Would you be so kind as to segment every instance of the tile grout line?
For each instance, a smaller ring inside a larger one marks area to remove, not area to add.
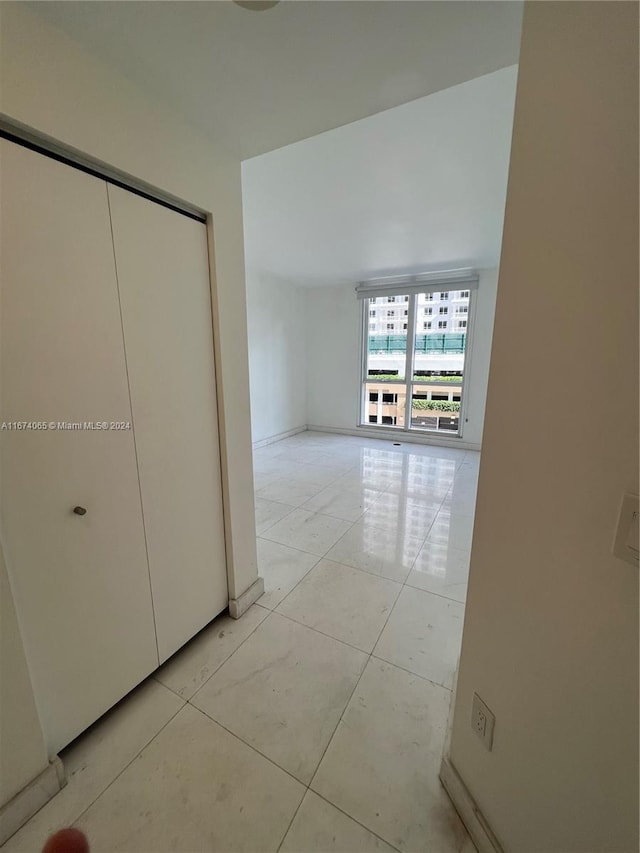
[[[323,760],[334,738],[357,689],[362,678],[373,656],[374,651],[394,609],[403,587],[401,587],[395,599],[393,605],[389,608],[389,612],[385,621],[373,645],[371,652],[368,653],[366,661],[347,701],[344,706],[336,725],[317,765],[310,782],[309,787],[313,784]]]
[[[324,632],[319,629],[301,622],[293,617],[275,610],[272,613],[285,619],[301,627],[308,629],[320,635],[343,645],[368,657],[372,654],[372,652],[368,652],[346,641],[333,636]]]
[[[367,659],[353,688],[333,731],[321,756],[309,783],[306,787],[307,791],[311,790],[316,796],[320,796],[324,800],[347,816],[349,819],[354,820],[354,818],[344,812],[328,800],[323,797],[311,787],[317,775],[326,754],[333,741],[335,736],[347,710],[356,692],[360,682],[370,662],[373,660],[379,661],[389,666],[397,667],[399,669],[414,677],[416,677],[451,693],[449,689],[444,686],[404,668],[396,665],[374,655],[375,649],[395,609],[399,598],[403,591],[408,585],[411,590],[415,588],[407,584],[407,580],[417,560],[419,554],[425,546],[427,541],[428,536],[443,505],[453,487],[453,483],[442,499],[438,504],[438,509],[431,524],[429,525],[427,533],[422,540],[421,545],[403,581],[392,581],[399,584],[400,588],[390,609],[384,624],[380,630],[371,652],[367,653],[348,643],[326,634],[313,627],[304,624],[276,610],[271,611],[274,613],[288,619],[293,622],[316,632],[337,642],[342,642],[346,645],[367,655]],[[308,575],[322,559],[327,559],[327,555],[338,542],[351,531],[355,524],[359,522],[367,511],[365,510],[359,517],[357,521],[351,523],[347,531],[335,542],[306,574],[298,582],[287,594],[277,606],[279,607]],[[306,792],[295,811],[279,845],[278,850],[279,852],[283,844],[299,811],[306,796]],[[374,836],[387,843],[384,839],[379,836],[367,827],[357,821],[355,821],[367,831],[372,833]],[[351,568],[373,576],[377,576],[371,572],[355,567],[348,566],[348,568]],[[432,594],[449,601],[445,596],[439,596],[435,593]],[[460,463],[458,463],[454,470],[458,469]],[[314,514],[322,515],[322,513],[316,513]],[[423,589],[418,591],[426,592]]]
[[[367,653],[345,641],[338,639],[316,629],[295,620],[278,611],[263,607],[267,611],[267,615],[260,621],[231,653],[222,661],[202,684],[198,688],[190,699],[186,699],[170,687],[169,687],[161,681],[152,673],[150,677],[157,683],[166,689],[173,695],[180,700],[181,705],[167,720],[140,748],[105,787],[95,796],[87,806],[82,809],[72,822],[75,826],[91,808],[118,780],[126,771],[139,757],[159,736],[184,709],[187,704],[227,732],[235,739],[249,748],[268,761],[275,767],[288,775],[298,783],[304,787],[305,791],[297,808],[285,832],[278,848],[279,851],[306,796],[306,792],[311,790],[316,795],[370,833],[384,842],[394,849],[397,849],[383,838],[337,806],[315,791],[311,787],[326,753],[333,740],[348,707],[352,700],[367,667],[372,660],[379,661],[389,666],[395,667],[413,676],[421,679],[451,692],[448,688],[396,664],[386,661],[382,658],[377,657],[374,652],[381,635],[385,629],[392,614],[399,598],[404,588],[408,586],[412,589],[420,589],[412,587],[406,582],[409,576],[417,559],[417,555],[410,568],[404,581],[399,581],[395,579],[385,578],[381,576],[360,568],[352,566],[346,566],[374,577],[381,577],[390,581],[398,584],[400,588],[391,607],[384,624],[380,630],[376,641],[371,652]],[[366,661],[333,731],[325,749],[308,784],[302,782],[290,772],[262,753],[254,746],[245,741],[233,732],[229,730],[219,722],[192,703],[192,701],[209,680],[230,660],[268,618],[270,613],[276,613],[280,616],[296,623],[326,637],[349,647],[367,656]],[[356,521],[325,515],[324,513],[313,513],[316,515],[321,515],[350,523],[349,528],[336,542],[332,544],[322,556],[315,554],[311,554],[301,549],[294,548],[292,549],[318,558],[316,562],[277,606],[282,603],[315,567],[321,560],[326,559],[327,555],[332,548],[360,521],[367,510],[365,510]],[[346,474],[351,472],[357,466],[353,466],[353,468],[340,475],[325,486],[321,490],[335,484],[340,478]],[[442,500],[439,506],[438,512],[440,512],[444,502],[453,488],[453,484],[449,489],[446,496]],[[435,596],[454,601],[454,599],[449,599],[445,596],[439,596],[438,593],[431,593],[427,590],[418,590]],[[463,463],[464,464],[465,457],[455,465],[457,471]],[[292,509],[281,521],[297,509],[304,508],[303,505]],[[425,546],[428,535],[427,533],[422,542],[421,549]],[[383,494],[388,493],[388,490],[375,489]],[[429,531],[435,521],[435,517],[433,522],[430,526]],[[318,447],[325,447],[322,443]],[[313,464],[311,463],[300,463],[303,464]],[[283,547],[293,547],[287,545]],[[267,541],[276,541],[274,540],[264,540]]]
[[[413,590],[415,590],[426,594],[435,596],[454,603],[462,605],[464,608],[466,601],[461,601],[458,599],[451,598],[441,593],[438,593],[418,587],[407,582],[402,586],[406,586]]]
[[[218,726],[240,743],[250,749],[280,771],[284,773],[292,779],[298,784],[304,787],[306,792],[308,788],[308,784],[302,781],[290,771],[278,764],[271,758],[259,750],[255,745],[248,742],[239,735],[217,720],[206,711],[188,701],[184,704],[189,706],[194,710],[201,714],[208,720]]]
[[[74,827],[92,806],[103,796],[138,758],[177,716],[178,716],[188,703],[180,697],[183,704],[141,748],[132,758],[116,775],[96,797],[92,801],[87,807],[83,809],[77,817],[71,822]]]
[[[280,853],[283,844],[288,834],[297,815],[300,810],[309,790],[310,790],[308,784],[305,788],[304,793],[288,824],[277,848],[276,853]]]
[[[317,566],[325,558],[321,556],[295,584],[289,592],[272,608],[270,608],[265,605],[260,605],[272,613],[278,612],[280,616],[281,615],[277,609],[293,592]],[[256,602],[259,606],[260,599]],[[306,552],[299,552],[305,554],[309,556]]]
[[[208,682],[236,653],[244,644],[268,618],[271,611],[267,608],[260,608],[267,611],[267,614],[240,643],[220,664],[197,689],[186,702],[191,704],[191,700],[201,691]],[[249,612],[250,609],[258,603],[254,601],[254,604],[250,606],[244,615]]]
[[[347,524],[349,524],[349,528],[319,556],[312,552],[289,545],[286,543],[275,540],[262,536],[259,538],[264,538],[268,541],[274,542],[285,547],[291,547],[304,553],[313,556],[318,556],[318,560],[324,559],[331,549],[349,532],[356,522],[350,522],[349,520],[341,519],[331,516],[327,516],[321,513],[304,510],[311,515],[315,515],[330,519],[334,521],[342,521]],[[303,509],[303,507],[299,507],[296,509]]]
[[[375,660],[402,671],[412,676],[450,693],[452,693],[452,688],[449,688],[442,684],[417,673],[399,664],[387,660],[377,655],[372,652],[371,656],[373,660]]]
[[[341,808],[333,803],[324,796],[311,788],[308,788],[309,791],[337,810],[349,819],[357,824],[369,833],[377,838],[390,848],[401,853],[400,849],[386,840],[377,833],[355,818],[350,815]]]
[[[286,548],[290,549],[309,556],[317,557],[319,561],[325,557],[318,557],[318,555],[297,547],[289,545],[270,539],[266,539],[266,537],[260,535],[255,538],[258,539],[262,539],[266,542],[273,544],[279,545]]]
[[[267,538],[263,535],[270,530],[277,524],[287,519],[294,512],[301,507],[294,507],[281,518],[275,521],[263,530],[258,534],[256,530],[256,539],[261,538]],[[275,541],[273,540],[266,540],[269,541]],[[276,544],[282,544],[281,542]],[[300,548],[295,550],[301,550]],[[286,506],[291,506],[287,504]]]

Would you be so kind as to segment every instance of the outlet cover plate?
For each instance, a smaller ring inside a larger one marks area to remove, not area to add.
[[[472,702],[471,725],[472,729],[482,741],[486,749],[492,751],[494,730],[495,726],[495,716],[493,713],[478,695],[474,693]]]

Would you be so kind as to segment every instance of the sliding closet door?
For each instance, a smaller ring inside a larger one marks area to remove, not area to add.
[[[160,660],[165,660],[228,604],[227,590],[208,258],[205,225],[111,185],[109,194],[142,497]]]
[[[102,181],[9,142],[0,139],[1,211],[1,412],[2,524],[9,572],[39,710],[49,750],[57,752],[153,670],[158,663],[144,533],[131,418],[106,187]],[[84,429],[87,422],[123,424],[123,429]],[[37,428],[20,428],[26,421]]]

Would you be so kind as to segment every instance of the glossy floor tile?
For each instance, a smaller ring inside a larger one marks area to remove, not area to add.
[[[62,753],[69,784],[8,841],[2,851],[39,853],[49,832],[73,823],[88,832],[92,851],[214,853],[277,851],[284,853],[474,853],[474,848],[438,780],[454,674],[459,654],[475,508],[479,454],[461,450],[318,432],[304,432],[254,451],[254,470],[258,565],[266,593],[238,620],[220,615],[114,709]]]
[[[76,824],[88,836],[91,853],[147,851],[158,853],[181,851],[276,851],[304,794],[304,786],[190,705],[186,705],[127,769],[88,810]]]
[[[280,849],[281,853],[342,853],[391,853],[396,850],[309,789],[306,794]]]
[[[279,615],[273,612],[240,648],[203,687],[191,701],[197,707],[297,778],[308,784],[333,733],[340,717],[367,661],[367,656],[355,649]]]
[[[271,527],[263,534],[263,538],[323,557],[327,552],[351,527],[350,523],[340,519],[315,513],[302,509],[297,509],[282,520]]]
[[[362,519],[363,524],[397,533],[401,532],[411,537],[425,539],[440,509],[442,501],[434,498],[416,498],[390,492],[386,492],[365,512]]]
[[[295,509],[294,505],[289,505],[259,497],[255,497],[255,506],[256,532],[258,536]]]
[[[314,484],[286,477],[281,477],[271,481],[266,485],[256,491],[256,498],[264,499],[297,507],[299,506],[322,490],[323,486],[316,483]]]
[[[421,549],[410,573],[406,580],[407,585],[415,587],[461,602],[465,602],[469,570],[470,554],[468,550],[455,548],[448,545],[438,544],[427,540]]]
[[[157,680],[184,699],[190,699],[196,692],[257,627],[268,615],[268,611],[254,605],[245,612],[240,619],[234,620],[225,613],[219,616],[157,670],[153,675]]]
[[[405,586],[400,595],[373,652],[374,656],[408,670],[447,688],[451,689],[460,649],[463,623],[464,607],[458,602]]]
[[[259,573],[263,578],[265,591],[259,600],[259,606],[273,610],[308,573],[319,560],[319,556],[258,537],[257,542],[258,569]]]
[[[184,701],[158,682],[148,679],[61,753],[68,784],[2,847],[3,851],[26,853],[39,853],[49,835],[61,828],[72,825],[142,750],[184,706]]]
[[[282,478],[281,474],[277,473],[264,472],[254,469],[254,475],[253,479],[254,485],[254,490],[256,494],[262,489],[273,484],[278,480]]]
[[[295,462],[289,468],[288,477],[297,481],[314,484],[318,484],[324,487],[328,485],[345,473],[345,466],[325,465],[321,465],[305,462]]]
[[[357,687],[335,735],[312,781],[311,788],[400,851],[433,851],[439,853],[458,853],[465,841],[466,833],[438,778],[441,754],[447,719],[450,695],[448,691],[419,677],[379,661],[371,660]]]
[[[471,546],[473,529],[473,514],[459,514],[454,510],[442,509],[436,517],[427,535],[428,541],[461,549],[470,550]]]
[[[384,493],[375,489],[360,485],[347,486],[344,482],[339,481],[327,487],[305,503],[302,507],[309,511],[316,512],[354,522],[367,510],[375,506]]]
[[[354,646],[368,653],[372,650],[402,588],[400,584],[327,560],[321,560],[277,608],[278,612],[316,630]]]
[[[423,543],[423,537],[414,537],[401,530],[397,531],[376,527],[364,521],[360,521],[353,525],[326,554],[328,559],[366,571],[376,575],[400,582],[404,582],[412,567]]]

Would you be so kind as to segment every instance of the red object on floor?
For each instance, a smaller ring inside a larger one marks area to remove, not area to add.
[[[44,845],[42,853],[89,853],[89,843],[84,833],[77,829],[73,828],[65,828],[53,834]]]

